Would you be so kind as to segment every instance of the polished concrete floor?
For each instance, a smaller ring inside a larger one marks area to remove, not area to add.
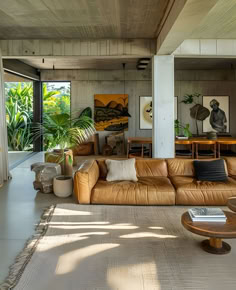
[[[8,154],[9,167],[12,168],[17,167],[15,166],[19,163],[21,163],[21,161],[25,159],[33,153],[34,152],[28,151],[30,152],[26,151],[9,151]]]
[[[30,165],[35,162],[43,161],[43,153],[38,153],[27,160],[11,171],[12,176],[13,178],[0,189],[0,283],[5,279],[8,274],[9,266],[13,263],[16,256],[23,248],[25,243],[34,233],[35,226],[40,219],[40,217],[44,210],[46,208],[52,204],[74,202],[72,197],[64,199],[58,198],[52,194],[47,194],[37,193],[33,188],[32,184],[35,177],[35,173],[30,171]]]

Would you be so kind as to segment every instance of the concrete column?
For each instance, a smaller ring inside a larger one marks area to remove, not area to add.
[[[174,155],[175,147],[174,140],[175,136],[174,131],[174,56],[170,55],[165,55],[163,56],[154,56],[152,60],[152,95],[153,99],[152,106],[152,116],[153,126],[152,135],[153,145],[152,143],[153,158],[173,158],[175,154]]]

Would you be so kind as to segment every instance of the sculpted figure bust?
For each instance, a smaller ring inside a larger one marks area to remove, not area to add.
[[[220,104],[219,103],[216,99],[214,99],[210,101],[210,106],[212,109],[210,117],[210,123],[213,129],[217,131],[218,132],[226,132],[226,129],[227,127],[225,123],[227,123],[227,121],[225,113],[222,109],[219,108]]]

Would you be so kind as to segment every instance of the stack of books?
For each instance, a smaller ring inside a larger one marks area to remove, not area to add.
[[[219,208],[191,208],[193,209],[189,209],[188,212],[193,222],[226,222],[226,217],[223,211]]]
[[[187,140],[189,138],[183,135],[180,135],[175,137],[178,139],[183,140]]]

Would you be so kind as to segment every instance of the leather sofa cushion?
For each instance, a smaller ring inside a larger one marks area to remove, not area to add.
[[[162,177],[160,176],[167,177],[168,175],[167,164],[165,160],[163,159],[136,159],[136,168],[137,176],[140,177]]]
[[[191,159],[184,159],[178,158],[175,158],[171,159],[167,159],[167,163],[169,176],[192,176],[192,178],[195,174],[193,163],[193,160]]]
[[[236,180],[236,158],[234,157],[227,157],[223,158],[225,159],[227,165],[228,175],[235,178]]]
[[[167,163],[168,171],[169,176],[187,176],[194,177],[195,175],[195,171],[193,161],[193,159],[188,159],[175,158],[171,159],[166,159]],[[214,159],[205,159],[200,161],[205,162],[216,160]],[[226,174],[228,177],[228,172],[227,165],[225,162],[225,168]]]
[[[162,177],[160,176],[167,177],[168,175],[167,164],[165,160],[163,159],[152,159],[148,158],[150,159],[136,159],[136,160],[135,164],[137,177]],[[97,161],[99,168],[100,174],[100,178],[105,180],[108,172],[107,167],[105,161],[105,159],[98,159]]]
[[[92,191],[91,198],[91,203],[96,204],[122,204],[145,205],[175,205],[175,191],[169,179],[165,177],[140,177],[137,182],[126,181],[114,182],[108,182],[104,180],[99,179]]]
[[[170,178],[172,183],[176,189],[176,204],[181,205],[227,205],[227,199],[232,196],[236,195],[236,181],[229,177],[226,182],[197,181],[195,177],[179,176],[175,176]]]

